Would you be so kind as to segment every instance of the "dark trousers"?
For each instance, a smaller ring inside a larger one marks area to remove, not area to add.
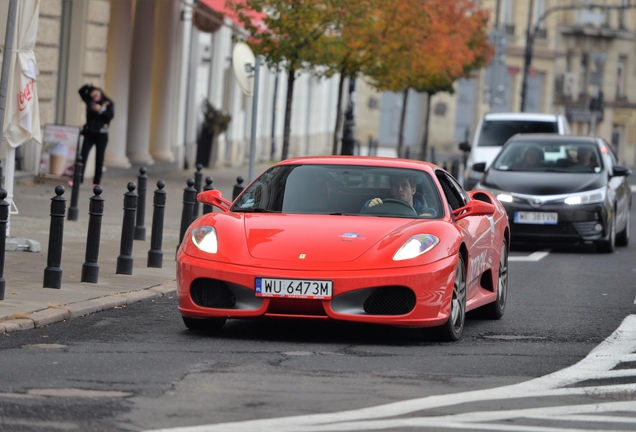
[[[81,153],[83,166],[82,171],[82,183],[84,178],[84,172],[86,167],[88,156],[94,144],[96,148],[95,169],[93,184],[100,184],[101,180],[104,160],[104,155],[108,140],[108,134],[94,133],[85,133]]]

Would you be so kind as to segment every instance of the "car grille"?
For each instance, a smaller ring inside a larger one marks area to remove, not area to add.
[[[415,295],[412,290],[401,286],[392,286],[379,288],[365,300],[363,307],[365,312],[372,315],[401,315],[406,314],[413,310],[415,303]]]
[[[235,307],[236,303],[236,298],[225,282],[219,280],[206,278],[200,278],[193,281],[190,288],[190,292],[193,302],[199,306],[211,308],[217,308],[230,309]]]
[[[568,222],[560,223],[554,225],[544,225],[522,224],[511,223],[511,230],[513,235],[534,235],[539,234],[544,236],[557,235],[578,236],[579,232],[575,228],[572,223]]]

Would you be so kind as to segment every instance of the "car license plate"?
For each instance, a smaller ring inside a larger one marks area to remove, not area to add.
[[[297,299],[331,299],[333,288],[333,282],[329,280],[310,280],[288,279],[256,278],[255,295],[259,297],[292,298]]]
[[[558,213],[554,212],[515,212],[514,218],[514,222],[520,224],[558,224]]]

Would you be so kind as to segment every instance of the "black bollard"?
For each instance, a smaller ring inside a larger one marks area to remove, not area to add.
[[[162,238],[166,198],[166,192],[164,191],[165,183],[163,180],[158,180],[157,185],[158,189],[154,191],[153,207],[154,205],[151,233],[151,248],[148,253],[147,267],[158,268],[162,268],[162,260],[163,256],[162,247]]]
[[[6,239],[6,227],[8,222],[9,210],[10,205],[5,199],[7,196],[7,191],[3,189],[0,189],[0,300],[4,300],[6,282],[4,278],[5,255]]]
[[[204,191],[214,190],[214,188],[212,185],[213,181],[213,177],[209,176],[205,179],[206,184],[203,188]],[[213,211],[213,207],[211,205],[207,204],[203,204],[202,209],[203,214],[205,214],[209,213]]]
[[[187,180],[187,186],[184,190],[183,199],[183,206],[180,230],[179,244],[177,246],[177,251],[182,241],[186,231],[192,221],[192,218],[194,203],[196,200],[196,191],[193,186],[195,181],[191,178]]]
[[[63,235],[64,221],[66,206],[66,199],[62,196],[66,189],[59,184],[55,189],[56,196],[51,199],[51,217],[47,261],[47,266],[44,272],[44,280],[43,287],[59,289],[61,288],[62,271],[61,264],[63,240]]]
[[[90,197],[89,214],[89,221],[86,248],[85,261],[82,267],[81,282],[98,283],[99,268],[98,260],[103,212],[104,208],[104,199],[101,195],[103,191],[102,186],[96,185],[93,189],[94,196]]]
[[[133,275],[133,259],[132,254],[135,217],[137,202],[137,195],[134,191],[136,186],[132,181],[127,184],[128,192],[124,194],[124,210],[120,248],[120,254],[117,259],[116,274],[120,274]]]
[[[140,174],[138,177],[138,199],[137,204],[136,223],[134,233],[134,240],[140,240],[145,241],[146,235],[146,229],[144,225],[146,196],[147,184],[146,168],[141,166],[139,170]]]
[[[77,221],[79,212],[78,205],[79,198],[80,184],[82,180],[82,170],[83,168],[82,157],[78,155],[75,162],[74,166],[73,177],[73,182],[71,192],[71,204],[69,208],[68,215],[68,219],[73,221]]]
[[[242,192],[245,186],[242,184],[244,180],[242,176],[238,176],[237,178],[237,182],[238,183],[233,186],[232,200],[234,201],[238,195]]]
[[[194,188],[197,194],[201,192],[202,184],[203,173],[201,171],[203,165],[199,163],[195,166],[197,170],[194,175]],[[194,221],[199,215],[199,203],[195,195],[195,201],[193,211],[192,220]]]

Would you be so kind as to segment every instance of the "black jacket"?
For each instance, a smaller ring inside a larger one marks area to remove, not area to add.
[[[101,89],[99,89],[102,95],[99,101],[93,101],[90,96],[91,91],[95,89],[88,84],[79,89],[79,93],[81,97],[86,104],[86,123],[82,132],[83,133],[108,133],[108,130],[110,122],[114,116],[114,104],[112,100],[105,95]],[[96,111],[91,107],[96,103],[102,105],[102,110]]]

